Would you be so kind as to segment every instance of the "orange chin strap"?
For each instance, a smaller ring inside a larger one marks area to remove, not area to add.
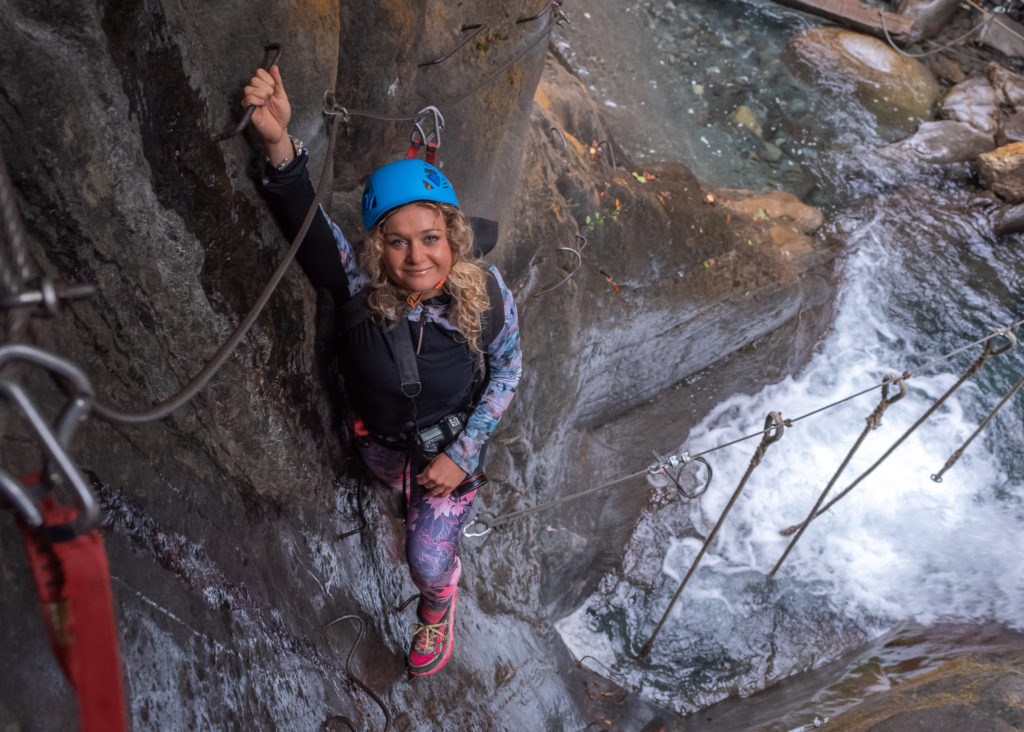
[[[413,308],[417,307],[423,299],[423,292],[411,293],[407,296],[406,301],[409,306]],[[432,288],[435,291],[440,291],[447,279],[447,274],[446,276]]]

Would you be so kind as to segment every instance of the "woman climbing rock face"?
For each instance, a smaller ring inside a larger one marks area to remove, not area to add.
[[[428,675],[440,670],[451,656],[458,582],[461,572],[457,546],[478,488],[485,483],[483,464],[486,443],[511,400],[520,377],[522,361],[515,304],[498,271],[475,258],[472,223],[461,209],[451,183],[434,165],[409,158],[381,167],[371,175],[363,194],[362,211],[367,234],[358,252],[320,208],[296,256],[313,285],[331,292],[341,322],[337,344],[346,391],[349,422],[366,465],[389,488],[403,493],[406,500],[406,556],[410,574],[421,595],[407,664],[412,675]],[[286,133],[291,111],[278,66],[259,70],[244,89],[243,105],[255,107],[251,122],[262,138],[266,162],[263,185],[269,205],[287,237],[295,237],[315,195],[306,169],[307,153],[302,144]]]

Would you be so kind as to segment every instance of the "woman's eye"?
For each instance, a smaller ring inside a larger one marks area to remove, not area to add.
[[[395,248],[401,248],[407,245],[406,240],[392,240],[388,242],[388,246]]]
[[[439,237],[434,235],[429,235],[424,239],[425,243],[430,244],[436,243],[439,239]]]

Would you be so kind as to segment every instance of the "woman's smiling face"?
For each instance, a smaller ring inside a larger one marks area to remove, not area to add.
[[[387,218],[382,227],[384,238],[384,267],[389,279],[401,290],[411,293],[427,293],[432,290],[448,276],[452,265],[452,253],[443,216],[430,208],[416,203],[412,203],[401,207]]]

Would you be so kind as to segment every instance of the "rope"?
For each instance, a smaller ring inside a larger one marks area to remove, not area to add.
[[[467,537],[477,537],[485,535],[494,528],[518,519],[562,504],[625,482],[648,473],[647,468],[630,474],[611,481],[528,508],[489,518],[478,517],[464,527],[463,535]],[[471,527],[478,524],[486,529],[479,533],[468,531]]]
[[[995,21],[995,23],[1011,34],[1015,36],[1019,39],[1024,40],[1024,37],[1014,29],[1001,21],[996,14],[1007,14],[1012,8],[1015,0],[1011,0],[1007,6],[999,6],[993,11],[989,11],[972,0],[964,0],[968,5],[985,14],[989,14]]]
[[[969,445],[980,432],[984,429],[999,410],[1024,386],[1024,374],[992,410],[979,425],[972,435],[965,441],[963,445],[954,452],[939,471],[931,476],[932,480],[936,482],[942,482],[942,475],[957,462]]]
[[[639,660],[648,658],[653,647],[654,642],[686,585],[694,573],[706,551],[724,522],[726,517],[741,493],[752,472],[761,462],[769,446],[780,439],[783,433],[785,423],[779,412],[772,412],[766,417],[764,435],[761,442],[755,452],[746,471],[714,527],[706,539],[701,549],[678,588],[652,634],[642,647],[638,655]]]
[[[345,672],[355,685],[361,689],[375,701],[381,709],[385,717],[385,724],[383,732],[387,732],[392,722],[391,714],[387,707],[379,696],[355,675],[351,672],[350,663],[356,647],[362,638],[364,627],[364,620],[358,615],[351,614],[341,616],[330,621],[323,626],[324,630],[342,621],[351,619],[357,621],[357,636],[348,652],[345,663]],[[340,720],[349,725],[354,732],[359,729],[346,718],[341,716]]]
[[[327,194],[333,174],[333,162],[339,121],[337,117],[331,127],[328,147],[319,183],[314,198],[301,227],[285,256],[274,272],[255,305],[201,372],[176,394],[144,411],[133,413],[124,412],[98,402],[94,405],[97,415],[110,421],[129,423],[142,423],[163,418],[195,396],[224,363],[261,313],[304,240],[320,204]]]
[[[852,491],[854,487],[867,477],[886,459],[922,424],[969,378],[978,372],[990,357],[1003,353],[1016,344],[1016,338],[1011,336],[1011,342],[998,349],[993,347],[993,342],[1001,334],[997,334],[990,337],[986,342],[985,349],[965,371],[957,381],[880,457],[862,474],[852,483],[822,508],[813,515],[812,519],[820,516]],[[793,530],[799,527],[791,527],[786,531]]]
[[[646,474],[667,474],[668,468],[695,461],[703,462],[711,470],[710,466],[701,458],[711,453],[772,432],[775,427],[767,427],[762,430],[718,445],[691,456],[684,451],[660,460],[646,469],[635,472],[591,488],[583,490],[528,508],[496,516],[484,512],[464,527],[463,536],[472,538],[484,536],[494,528],[547,509],[594,493]],[[1005,352],[1017,342],[1012,331],[1024,324],[1024,319],[994,331],[991,335],[980,338],[917,367],[903,372],[898,380],[905,381],[920,372],[982,343],[989,344],[997,337],[1007,337],[1012,341],[993,354]],[[885,379],[880,383],[830,403],[794,418],[783,420],[783,426],[790,427],[802,420],[888,385],[892,381]],[[788,535],[799,529],[799,524],[783,530],[783,535]],[[476,525],[483,527],[483,531],[469,531]],[[848,487],[840,497],[849,491]],[[683,491],[684,497],[691,498]],[[832,505],[833,501],[822,512]]]
[[[903,372],[901,376],[905,380],[937,364],[945,361],[977,345],[988,342],[997,337],[1005,337],[1013,339],[1013,343],[997,352],[1001,353],[1017,342],[1012,331],[1024,324],[1024,320],[1019,320],[1003,328],[996,329],[989,335],[975,340],[963,346],[936,358],[918,367]],[[820,407],[794,418],[786,420],[785,426],[790,427],[795,423],[880,388],[885,384],[883,382]],[[694,455],[688,459],[694,459],[716,451],[765,434],[765,429],[708,449]]]
[[[882,417],[888,406],[903,398],[907,393],[907,388],[904,380],[897,375],[889,374],[883,379],[881,399],[875,409],[866,419],[866,425],[862,432],[851,449],[822,492],[807,517],[796,532],[794,536],[773,568],[768,575],[769,579],[773,577],[798,541],[839,477],[845,469],[856,452],[862,444],[869,432],[880,426]],[[890,383],[897,383],[899,387],[899,393],[891,398],[887,395]]]

